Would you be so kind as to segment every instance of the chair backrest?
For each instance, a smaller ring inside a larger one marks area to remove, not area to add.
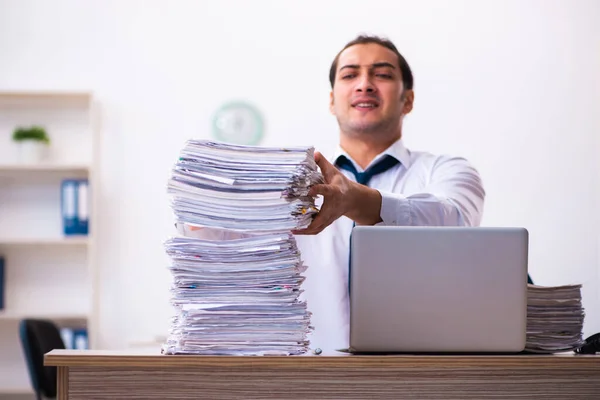
[[[55,349],[66,349],[58,328],[52,321],[35,319],[25,319],[20,322],[19,330],[20,337],[33,389],[38,397],[41,393],[44,397],[55,398],[57,393],[57,367],[52,367],[44,366],[43,361],[45,353]]]

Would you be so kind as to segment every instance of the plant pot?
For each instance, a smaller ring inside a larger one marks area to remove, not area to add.
[[[47,145],[42,142],[34,140],[24,140],[18,143],[19,149],[19,162],[26,164],[34,164],[39,162],[43,160],[46,155]]]

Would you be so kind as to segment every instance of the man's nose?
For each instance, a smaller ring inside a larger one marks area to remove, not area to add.
[[[371,78],[368,74],[363,74],[359,79],[357,83],[356,90],[356,91],[361,92],[373,92],[375,91],[375,87],[372,83]]]

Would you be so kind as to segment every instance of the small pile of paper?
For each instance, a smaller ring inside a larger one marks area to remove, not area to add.
[[[171,205],[176,217],[176,225],[181,235],[165,241],[165,249],[171,261],[169,268],[173,277],[171,302],[176,311],[167,340],[162,350],[166,354],[288,355],[305,353],[309,347],[310,316],[305,303],[298,299],[302,292],[303,273],[306,269],[291,231],[308,226],[317,210],[313,198],[308,196],[310,185],[322,182],[322,176],[315,165],[313,148],[287,148],[283,149],[249,146],[239,146],[205,141],[193,140],[186,143],[169,181],[168,190],[173,196]]]
[[[551,353],[575,350],[584,343],[582,333],[584,318],[585,314],[582,306],[581,285],[569,285],[550,287],[544,287],[528,284],[527,313],[526,351],[540,353]]]

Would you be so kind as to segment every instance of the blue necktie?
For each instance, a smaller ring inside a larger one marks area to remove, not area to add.
[[[399,162],[397,159],[389,155],[385,156],[374,165],[369,168],[363,172],[358,172],[351,161],[346,157],[342,155],[337,159],[336,164],[342,169],[352,172],[357,182],[364,185],[368,185],[368,183],[373,176],[384,172],[398,164]]]
[[[397,159],[389,155],[385,156],[374,165],[370,167],[362,173],[357,171],[352,162],[346,157],[342,155],[336,160],[336,165],[342,169],[352,172],[358,183],[368,186],[368,183],[373,176],[385,172],[399,163]],[[351,271],[349,264],[348,275],[348,290],[350,294]],[[350,264],[351,254],[350,252],[349,262]],[[352,226],[355,227],[355,221]]]

